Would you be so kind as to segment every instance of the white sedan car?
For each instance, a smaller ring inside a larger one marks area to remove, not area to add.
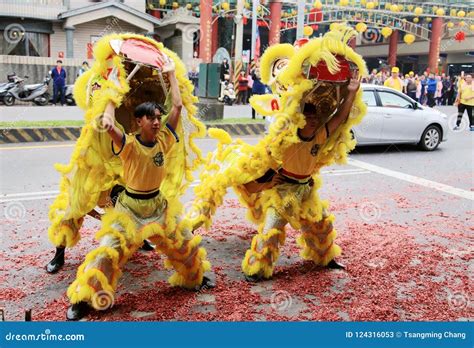
[[[428,151],[432,151],[436,149],[442,141],[446,141],[448,133],[448,120],[446,115],[435,109],[420,104],[404,94],[394,89],[382,86],[362,84],[363,94],[363,100],[368,105],[368,110],[366,115],[361,123],[353,128],[352,131],[358,145],[401,144],[417,144],[422,149]]]
[[[367,113],[361,123],[353,128],[352,132],[359,145],[404,144],[416,144],[422,149],[428,151],[432,151],[436,149],[440,143],[447,140],[448,130],[448,117],[440,111],[420,104],[404,94],[391,88],[376,85],[362,84],[363,94],[363,99],[368,107]],[[273,121],[273,117],[266,117],[266,127],[267,131]]]

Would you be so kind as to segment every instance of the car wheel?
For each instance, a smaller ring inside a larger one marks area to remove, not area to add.
[[[6,95],[3,100],[3,101],[6,106],[10,106],[14,105],[15,101],[15,97],[12,95]]]
[[[432,125],[428,127],[427,127],[423,133],[419,144],[420,148],[425,151],[432,151],[436,149],[439,145],[441,141],[441,132],[439,128],[439,127]]]

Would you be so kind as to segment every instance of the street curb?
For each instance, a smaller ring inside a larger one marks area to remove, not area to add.
[[[0,144],[24,143],[33,142],[64,141],[74,141],[78,139],[82,127],[52,127],[48,128],[43,127],[41,128],[0,128]],[[222,129],[235,136],[244,136],[259,135],[265,133],[265,127],[264,123],[255,123],[251,124],[220,124],[206,125],[207,128],[217,128]]]

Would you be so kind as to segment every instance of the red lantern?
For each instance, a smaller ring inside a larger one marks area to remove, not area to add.
[[[312,8],[309,12],[309,22],[318,22],[322,20],[323,16],[323,15],[322,11],[315,8]]]
[[[465,33],[463,31],[459,31],[454,35],[454,39],[459,42],[461,42],[465,40]]]

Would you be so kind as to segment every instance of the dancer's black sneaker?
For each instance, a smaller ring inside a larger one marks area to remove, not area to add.
[[[48,263],[46,267],[46,271],[51,274],[58,272],[61,269],[65,262],[64,257],[65,252],[65,248],[63,247],[58,247],[57,246],[55,255],[52,260]]]
[[[205,276],[203,276],[203,279],[201,285],[197,285],[194,289],[196,291],[202,291],[214,288],[216,286],[214,282],[209,278]]]
[[[75,304],[70,305],[67,310],[66,316],[67,320],[72,321],[77,321],[81,319],[87,315],[91,310],[91,309],[90,305],[86,302],[81,301]]]
[[[340,263],[339,263],[333,259],[328,263],[326,267],[330,269],[345,269],[346,267],[346,266]]]
[[[146,239],[143,241],[143,245],[139,248],[142,250],[147,251],[151,251],[155,250],[155,247],[152,243],[151,245],[151,242]]]
[[[264,278],[262,276],[257,274],[251,275],[244,274],[244,277],[247,282],[250,282],[255,283],[260,281]]]

